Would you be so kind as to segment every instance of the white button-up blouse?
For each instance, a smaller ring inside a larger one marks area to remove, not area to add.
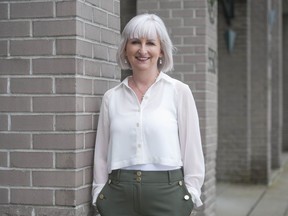
[[[201,187],[204,181],[205,170],[200,133],[198,116],[194,99],[190,90],[187,85],[161,72],[154,84],[147,91],[141,103],[140,104],[135,93],[128,85],[128,77],[117,86],[107,91],[103,97],[98,124],[98,128],[95,149],[93,189],[92,193],[93,197],[93,204],[95,205],[97,197],[108,179],[108,175],[113,170],[139,165],[152,164],[163,166],[179,167],[183,166],[184,174],[184,180],[188,190],[191,194],[194,203],[198,206],[203,205],[200,198],[201,192]]]

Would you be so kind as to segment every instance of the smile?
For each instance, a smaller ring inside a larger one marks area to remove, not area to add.
[[[149,57],[137,57],[136,55],[136,59],[139,61],[143,61],[142,62],[146,61],[150,59]]]

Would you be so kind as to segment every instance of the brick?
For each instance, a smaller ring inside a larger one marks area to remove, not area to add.
[[[195,70],[193,66],[194,65],[189,64],[185,64],[181,63],[183,64],[176,64],[174,65],[175,71],[182,72],[194,72]]]
[[[51,20],[47,21],[34,21],[33,24],[33,35],[36,36],[46,36],[44,37],[51,36],[53,37],[58,36],[83,36],[83,25],[80,21],[72,20]]]
[[[182,2],[185,4],[183,4],[184,8],[190,8],[194,9],[198,8],[196,9],[201,8],[205,8],[207,3],[204,1],[200,0],[196,0],[194,1],[186,1]]]
[[[0,96],[0,111],[5,112],[30,112],[31,110],[30,106],[31,102],[29,101],[31,101],[30,97],[26,97],[10,96],[8,97]]]
[[[93,168],[88,168],[84,170],[84,181],[85,179],[84,184],[84,185],[91,184],[92,184],[93,180]]]
[[[93,22],[100,24],[104,26],[108,26],[108,18],[107,13],[104,12],[96,8],[96,9],[93,10]]]
[[[207,35],[207,30],[204,26],[204,28],[197,27],[199,28],[196,28],[196,35],[198,36],[202,36]]]
[[[64,207],[62,208],[58,206],[50,207],[50,206],[48,207],[43,207],[33,208],[34,210],[32,214],[35,212],[35,215],[47,215],[51,216],[68,215],[80,215],[84,212],[88,212],[90,211],[87,206],[83,208],[74,208]]]
[[[30,64],[29,60],[23,59],[1,59],[0,62],[0,75],[28,75],[30,72]],[[1,26],[1,22],[0,24]]]
[[[92,25],[88,24],[85,24],[85,38],[88,39],[92,40],[97,41],[99,42],[101,38],[100,32],[100,28],[97,26]]]
[[[29,56],[48,55],[52,55],[53,53],[53,41],[51,40],[11,40],[10,43],[10,55],[13,56]]]
[[[194,34],[194,28],[192,27],[174,27],[176,28],[172,28],[172,34],[175,36],[193,36]]]
[[[11,167],[22,168],[53,168],[53,153],[45,152],[11,152],[10,155],[10,165]]]
[[[80,2],[73,2],[69,1],[67,2],[58,2],[56,5],[56,16],[59,17],[76,17],[76,16],[80,17],[89,21],[92,21],[93,19],[93,7],[89,6],[91,5],[84,4]]]
[[[5,78],[0,78],[0,93],[7,93],[7,84],[8,80]]]
[[[100,4],[100,0],[87,0],[85,1],[95,6],[99,6]]]
[[[187,45],[191,44],[198,45],[198,46],[201,45],[205,45],[206,42],[205,39],[206,41],[205,37],[201,36],[201,37],[199,36],[197,37],[188,37],[184,38],[184,44],[188,44]]]
[[[83,148],[84,144],[84,139],[83,135],[79,134],[37,134],[33,135],[33,149],[50,150],[73,150]]]
[[[8,4],[3,3],[3,5],[1,2],[0,7],[0,18],[1,20],[8,19]]]
[[[103,9],[108,11],[109,12],[113,12],[114,11],[114,7],[113,6],[114,0],[101,0],[101,8],[103,8]]]
[[[7,41],[0,41],[0,56],[7,56],[8,54],[8,48]],[[1,11],[0,13],[1,15]]]
[[[41,97],[34,97],[33,100],[33,111],[36,112],[75,112],[75,111],[79,112],[83,111],[83,100],[81,97],[65,96],[58,96],[60,97],[51,96],[43,97],[45,96]]]
[[[201,63],[199,62],[203,63],[207,61],[207,57],[204,55],[186,55],[185,57],[184,55],[183,62],[184,63],[191,63],[189,64],[197,63]]]
[[[94,156],[94,150],[91,150],[87,151],[81,152],[77,154],[77,167],[81,167],[81,168],[93,166]]]
[[[56,93],[69,94],[75,94],[76,92],[76,78],[56,78],[55,81],[55,89]]]
[[[104,46],[96,44],[93,47],[93,54],[94,54],[93,58],[101,60],[108,60],[108,50],[107,46]]]
[[[101,75],[102,77],[111,78],[116,78],[116,74],[118,71],[115,66],[116,65],[114,65],[107,63],[103,63],[101,66]],[[108,90],[107,88],[106,90]]]
[[[8,116],[6,115],[1,115],[0,113],[0,131],[7,131],[8,129]]]
[[[120,31],[120,18],[117,16],[113,16],[109,14],[108,15],[108,27],[112,29]]]
[[[189,18],[184,18],[184,26],[190,26],[201,27],[205,27],[206,19],[204,18],[195,18],[187,17]]]
[[[120,34],[116,34],[116,33],[108,29],[101,29],[101,42],[113,45],[117,44],[119,40]]]
[[[53,130],[53,117],[52,115],[48,116],[38,115],[18,115],[14,116],[11,116],[11,130],[14,131],[49,131]]]
[[[31,147],[31,139],[30,135],[26,134],[18,134],[20,133],[15,134],[11,133],[12,134],[4,134],[0,133],[0,149],[30,149]]]
[[[0,188],[0,204],[8,204],[9,202],[9,193],[8,189],[4,188]]]
[[[73,58],[56,58],[52,59],[48,58],[40,58],[38,59],[33,59],[32,62],[32,67],[33,74],[49,74],[47,75],[56,74],[73,74],[77,73],[76,65],[77,63],[75,59]]]
[[[76,187],[83,185],[83,171],[65,171],[61,170],[63,171],[34,171],[32,172],[33,186],[48,187],[63,187],[67,188]]]
[[[0,30],[1,28],[0,34],[0,38],[5,38],[18,37],[22,37],[29,36],[30,34],[30,26],[28,21],[8,21],[6,22],[0,22]]]
[[[76,55],[76,40],[74,39],[58,39],[56,42],[56,54],[59,55]]]
[[[86,133],[85,136],[85,149],[91,149],[95,147],[96,132],[88,132],[90,133]]]
[[[0,170],[0,177],[1,175],[0,181],[0,185],[3,186],[29,186],[30,184],[30,172],[28,171],[6,170]]]
[[[207,12],[206,9],[197,9],[196,12],[196,17],[206,17],[207,16]]]
[[[151,10],[160,9],[159,6],[158,2],[156,1],[140,1],[136,3],[138,4],[137,7],[140,8],[145,8],[145,10]]]
[[[93,7],[92,7],[89,5],[78,2],[77,7],[77,15],[82,18],[86,20],[91,21],[93,20]]]
[[[79,205],[90,202],[91,200],[91,190],[92,190],[91,186],[90,186],[76,190],[76,197],[77,205]]]
[[[75,1],[65,1],[63,2],[57,2],[56,5],[56,16],[59,17],[76,17],[77,13],[76,15],[76,10],[77,6],[76,8],[77,2]]]
[[[55,126],[57,131],[72,131],[91,130],[92,128],[92,116],[90,115],[63,115],[59,116],[56,116],[56,122]]]
[[[23,94],[49,94],[53,92],[53,80],[50,78],[12,78],[10,82],[10,88],[12,93]]]
[[[195,47],[193,46],[177,46],[177,54],[181,55],[184,54],[190,54],[195,53]]]
[[[86,97],[85,100],[85,112],[92,112],[96,113],[100,111],[101,104],[102,100],[101,97],[97,97],[93,96],[95,97]]]
[[[115,14],[119,16],[120,16],[120,1],[114,1],[114,14]]]
[[[98,95],[103,95],[108,89],[108,85],[107,81],[103,80],[95,80],[94,83],[94,93]]]
[[[88,57],[92,58],[92,44],[89,44],[91,43],[80,40],[63,39],[61,40],[57,40],[56,45],[56,53],[60,55],[74,55]]]
[[[93,129],[96,130],[97,130],[99,118],[99,115],[94,115],[93,118]]]
[[[42,18],[53,17],[53,2],[34,2],[32,3],[11,3],[10,6],[10,17],[11,19],[22,18]]]
[[[8,167],[8,153],[6,152],[0,152],[0,167]]]
[[[160,2],[160,8],[167,8],[175,10],[173,9],[180,9],[181,7],[181,3],[183,2],[177,1],[172,1],[168,2],[168,1],[166,2],[162,1],[164,2]]]
[[[91,96],[92,92],[92,79],[77,78],[76,83],[76,92],[79,94],[90,94]]]
[[[68,190],[56,190],[55,195],[55,201],[56,205],[63,206],[77,206],[76,193],[76,191],[74,190],[70,190],[66,189]]]
[[[116,57],[117,49],[115,48],[108,48],[108,56],[109,62],[115,62],[116,63],[117,62]]]
[[[34,205],[53,205],[53,190],[47,189],[11,189],[11,201],[9,201],[13,204],[17,204]]]
[[[68,169],[77,168],[77,162],[76,153],[69,153],[65,152],[67,153],[56,153],[56,168],[63,168]]]
[[[93,164],[93,156],[94,151],[92,150],[90,151],[81,152],[73,153],[57,153],[56,156],[56,168],[66,169],[77,168],[82,168],[90,166]]]
[[[94,77],[99,77],[100,75],[101,69],[100,71],[101,67],[101,63],[96,61],[93,61],[89,59],[90,60],[85,60],[84,65],[85,63],[85,75],[91,76]]]

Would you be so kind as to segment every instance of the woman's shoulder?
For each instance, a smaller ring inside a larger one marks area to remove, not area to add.
[[[180,92],[189,90],[190,92],[190,90],[189,86],[185,83],[175,78],[174,78],[167,74],[163,74],[163,78],[172,84],[177,92],[179,92],[180,90]]]
[[[111,97],[119,88],[122,88],[120,87],[124,84],[121,83],[119,83],[114,86],[108,89],[104,94],[103,98],[107,99]]]

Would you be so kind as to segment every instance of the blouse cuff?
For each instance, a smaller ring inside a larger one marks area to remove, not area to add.
[[[95,206],[96,206],[96,204],[97,198],[99,194],[103,188],[105,184],[98,184],[94,186],[92,197],[93,197],[92,201],[92,205]]]
[[[193,203],[194,203],[196,207],[199,207],[203,205],[203,204],[200,197],[197,192],[194,192],[196,191],[192,188],[187,188],[189,193],[191,194]]]

